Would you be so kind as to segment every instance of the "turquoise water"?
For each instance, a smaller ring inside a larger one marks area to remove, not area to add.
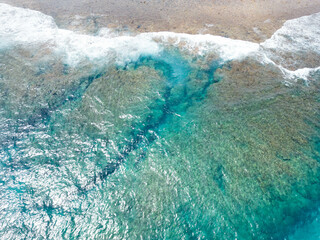
[[[0,37],[0,239],[283,239],[319,239],[320,173],[320,80],[318,30],[320,14],[289,21],[266,42],[259,44],[206,35],[193,35],[169,33],[127,34],[106,29],[99,36],[83,35],[58,28],[53,19],[39,12],[0,4]]]
[[[218,59],[191,56],[171,47],[156,56],[142,56],[137,60],[124,65],[109,65],[103,68],[74,68],[49,60],[40,64],[36,67],[19,63],[23,57],[17,58],[13,50],[2,52],[1,89],[1,130],[0,235],[4,239],[125,239],[284,239],[302,225],[317,220],[313,213],[319,205],[320,194],[319,179],[319,73],[314,73],[312,82],[307,87],[302,80],[289,88],[284,85],[278,70],[269,66],[264,66],[249,58],[241,61],[223,62]]]

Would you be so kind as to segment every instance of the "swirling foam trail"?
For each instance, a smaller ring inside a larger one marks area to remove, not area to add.
[[[320,57],[320,13],[316,13],[311,15],[302,17],[295,19],[286,21],[283,26],[273,34],[271,38],[260,44],[267,56],[272,60],[281,62],[286,63],[285,57],[288,56],[298,60],[305,55],[309,54],[314,54]],[[300,64],[304,64],[300,60]],[[319,66],[319,61],[317,61],[318,66]],[[295,62],[290,65],[295,65]]]
[[[0,49],[20,45],[31,47],[40,45],[45,48],[49,48],[59,55],[64,57],[66,63],[72,66],[75,66],[84,61],[88,60],[97,64],[107,64],[113,59],[118,64],[124,64],[128,62],[137,60],[142,55],[156,55],[162,52],[162,44],[177,46],[201,54],[205,54],[209,52],[226,61],[236,59],[240,59],[254,54],[263,55],[262,61],[276,65],[288,79],[302,78],[307,80],[309,73],[319,70],[319,65],[318,61],[314,60],[312,64],[308,64],[298,61],[294,64],[288,64],[285,58],[288,54],[295,59],[304,58],[304,55],[312,53],[315,59],[320,59],[320,32],[319,27],[320,17],[320,13],[307,16],[292,20],[286,22],[282,28],[275,32],[271,38],[260,44],[210,35],[195,35],[167,32],[142,33],[135,36],[114,36],[108,31],[101,31],[99,36],[94,36],[78,34],[71,31],[58,28],[53,18],[37,11],[15,7],[5,4],[0,4]]]
[[[96,36],[82,35],[67,30],[59,29],[55,23],[52,17],[46,15],[39,12],[27,9],[13,7],[6,4],[0,4],[0,36],[2,48],[20,45],[29,46],[35,46],[45,44],[45,46],[64,56],[67,63],[74,66],[85,60],[93,61],[97,63],[106,63],[114,56],[118,64],[122,64],[127,62],[136,60],[140,55],[158,55],[162,48],[155,40],[160,40],[169,43],[174,39],[176,45],[184,42],[191,51],[197,48],[200,54],[210,50],[219,55],[222,59],[227,60],[244,57],[250,53],[258,50],[258,44],[238,40],[234,40],[217,36],[207,35],[200,35],[178,34],[169,32],[149,33],[139,34],[135,36],[124,36],[110,37],[110,32]]]
[[[279,68],[287,79],[295,79],[299,78],[307,80],[309,75],[312,73],[320,70],[320,12],[309,16],[306,16],[291,20],[286,21],[283,26],[273,34],[271,38],[260,44],[260,52],[263,52],[266,63],[271,63],[279,67]]]
[[[120,64],[130,61],[135,61],[141,54],[157,54],[160,50],[159,45],[154,42],[139,36],[134,37],[126,36],[111,38],[106,38],[77,34],[71,31],[59,29],[55,23],[53,18],[37,11],[26,9],[13,7],[6,4],[0,4],[0,37],[1,43],[0,47],[4,48],[16,46],[33,47],[40,46],[54,50],[57,53],[65,57],[66,63],[75,66],[83,61],[88,60],[98,64],[107,63],[114,58]]]

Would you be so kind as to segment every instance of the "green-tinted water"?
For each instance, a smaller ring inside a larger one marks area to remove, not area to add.
[[[0,186],[0,237],[7,239],[42,238],[55,239],[230,239],[282,239],[290,233],[316,209],[320,198],[319,179],[319,73],[314,73],[308,87],[302,80],[286,88],[279,70],[272,66],[264,65],[252,59],[223,63],[218,59],[187,55],[178,50],[167,49],[157,56],[144,56],[124,66],[112,65],[102,68],[92,68],[91,63],[75,68],[64,65],[58,59],[35,62],[28,54],[15,50],[1,52],[0,105],[0,144],[1,173]]]

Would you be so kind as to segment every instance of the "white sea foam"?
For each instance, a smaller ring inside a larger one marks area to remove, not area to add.
[[[291,79],[301,79],[308,80],[308,78],[310,75],[310,74],[320,70],[320,67],[316,67],[318,68],[304,68],[298,69],[293,71],[289,70],[283,68],[283,70],[286,76]]]
[[[275,49],[278,51],[294,52],[309,51],[315,51],[320,53],[320,39],[319,41],[320,33],[320,13],[316,13],[311,15],[302,17],[295,19],[286,21],[282,27],[273,34],[271,38],[260,44],[265,48],[268,49]]]
[[[316,60],[320,58],[320,13],[316,13],[311,15],[302,17],[295,19],[286,21],[283,26],[273,34],[271,38],[260,44],[262,49],[267,55],[271,59],[283,65],[287,65],[296,69],[298,65],[305,64],[309,64],[304,61],[307,54],[310,56],[313,55],[314,57],[313,64],[319,64],[319,61]],[[286,59],[289,55],[291,59],[290,65]]]
[[[301,68],[293,70],[290,70],[284,67],[280,64],[275,63],[275,62],[266,55],[265,52],[261,52],[259,53],[260,57],[259,58],[261,62],[265,64],[269,64],[273,65],[279,69],[282,73],[284,78],[288,79],[286,80],[291,80],[295,81],[298,79],[302,79],[306,81],[308,81],[311,74],[315,72],[320,71],[320,65],[319,67],[311,68]]]
[[[263,57],[262,59],[266,63],[271,63],[280,69],[286,79],[291,80],[303,79],[308,81],[310,74],[320,70],[320,17],[320,13],[316,13],[308,16],[304,16],[296,19],[286,21],[283,26],[273,34],[271,38],[260,44],[260,52]]]
[[[168,45],[177,47],[203,55],[211,52],[224,61],[239,59],[249,56],[262,56],[264,62],[271,63],[280,69],[285,77],[290,79],[299,78],[308,79],[308,74],[319,69],[312,66],[303,66],[288,70],[284,62],[278,61],[281,57],[283,53],[289,53],[298,56],[312,52],[320,55],[320,13],[288,21],[271,38],[260,44],[217,36],[200,34],[196,35],[168,32],[162,32],[144,33],[136,35],[128,34],[124,34],[120,35],[108,29],[101,29],[97,36],[78,34],[71,31],[58,28],[52,17],[46,15],[37,11],[26,9],[13,7],[9,5],[0,3],[0,48],[21,45],[28,47],[47,47],[65,58],[66,63],[75,66],[81,62],[89,60],[97,64],[107,64],[110,60],[114,60],[119,64],[123,64],[128,62],[137,60],[141,55],[155,55],[160,54],[164,46]]]
[[[13,7],[6,4],[0,4],[0,38],[3,43],[1,47],[8,46],[24,45],[29,46],[44,44],[59,53],[65,56],[67,63],[72,65],[76,65],[80,62],[86,60],[101,62],[106,63],[114,56],[119,64],[134,60],[143,54],[148,55],[154,55],[161,52],[161,44],[170,44],[174,41],[173,45],[180,46],[183,44],[185,48],[203,54],[208,51],[212,51],[219,55],[222,59],[227,60],[244,57],[251,52],[258,50],[258,44],[238,40],[234,40],[217,36],[207,35],[199,35],[181,34],[169,32],[149,33],[145,33],[134,36],[117,36],[112,32],[105,29],[101,30],[98,36],[83,35],[67,30],[59,29],[55,23],[52,17],[46,15],[39,12],[27,9]]]
[[[149,33],[141,34],[150,37],[153,39],[159,40],[162,42],[171,44],[175,46],[179,46],[189,50],[194,51],[201,55],[211,52],[219,55],[223,60],[227,60],[240,59],[247,56],[252,53],[259,51],[259,44],[246,41],[232,39],[219,36],[209,35],[210,34],[203,35],[199,34],[195,35],[181,33],[167,32],[157,32],[153,33]]]
[[[68,30],[59,29],[51,17],[36,11],[20,8],[13,7],[6,4],[0,4],[0,39],[2,43],[0,47],[7,47],[19,45],[30,46],[43,46],[44,45],[65,56],[66,62],[71,65],[76,65],[82,61],[88,60],[103,63],[108,63],[113,57],[120,65],[128,61],[135,60],[141,55],[156,54],[161,51],[161,47],[156,42],[146,39],[139,35],[135,37],[127,36],[122,36],[109,38],[103,37],[78,34]]]

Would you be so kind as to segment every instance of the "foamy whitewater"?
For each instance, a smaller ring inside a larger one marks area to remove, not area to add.
[[[309,16],[305,16],[297,19],[290,20],[285,22],[283,27],[275,32],[271,38],[260,44],[267,56],[271,59],[279,62],[287,65],[285,57],[289,56],[297,60],[304,54],[311,54],[313,53],[319,56],[320,48],[319,36],[320,34],[319,24],[320,20],[320,14],[318,13]],[[299,64],[298,60],[296,63],[292,63],[292,65]],[[304,63],[300,63],[300,65]]]
[[[108,30],[102,30],[98,36],[81,35],[68,30],[59,29],[55,23],[53,18],[37,11],[26,9],[13,7],[6,4],[0,4],[0,22],[1,20],[0,32],[1,48],[5,48],[22,45],[29,47],[41,45],[44,48],[48,48],[54,50],[56,54],[64,55],[66,63],[75,66],[81,62],[87,60],[96,62],[96,64],[106,64],[114,57],[119,65],[123,65],[128,62],[137,60],[140,56],[147,55],[158,55],[163,49],[162,44],[168,44],[182,48],[202,55],[209,52],[218,55],[222,61],[227,61],[244,58],[251,55],[262,56],[263,61],[277,65],[286,77],[290,79],[301,78],[307,80],[310,73],[319,70],[319,66],[315,67],[306,67],[299,69],[290,70],[282,66],[285,60],[281,59],[282,55],[288,53],[302,54],[311,51],[318,57],[320,56],[320,45],[319,40],[320,32],[318,24],[320,21],[320,13],[288,21],[271,38],[260,44],[217,36],[209,35],[195,35],[167,32],[145,33],[139,34],[135,36],[115,36]]]
[[[0,238],[7,239],[258,239],[318,239],[320,235],[319,224],[320,188],[319,78],[320,74],[320,13],[287,21],[271,38],[260,44],[217,36],[168,32],[133,33],[129,32],[119,34],[112,29],[103,28],[93,35],[86,35],[59,28],[53,18],[40,12],[0,3]]]

